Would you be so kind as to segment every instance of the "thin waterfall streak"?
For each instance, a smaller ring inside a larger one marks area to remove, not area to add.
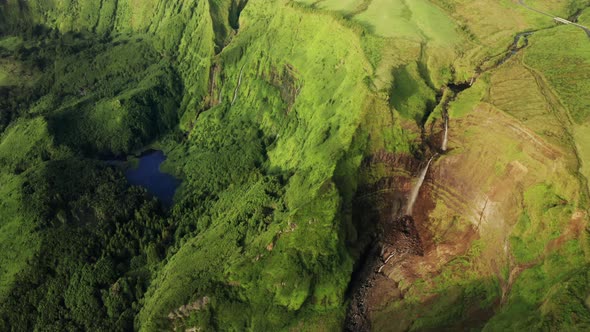
[[[433,156],[428,162],[426,166],[422,171],[418,180],[418,181],[413,188],[410,195],[410,198],[407,205],[406,211],[406,215],[410,216],[412,215],[413,207],[423,184],[429,168],[435,156]]]
[[[445,116],[444,129],[444,135],[442,144],[441,149],[444,153],[447,149],[448,141],[448,137],[449,121],[448,116]]]
[[[238,82],[236,88],[234,92],[234,96],[232,101],[231,103],[231,107],[234,104],[238,96],[239,89],[240,87],[242,82],[243,72],[245,65],[244,63],[240,71]]]
[[[390,259],[394,257],[395,255],[395,253],[393,253],[388,256],[388,257],[384,262],[380,268],[378,269],[378,273],[381,273],[384,267],[386,266]]]

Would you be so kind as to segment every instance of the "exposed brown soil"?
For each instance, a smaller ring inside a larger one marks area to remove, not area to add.
[[[344,330],[348,332],[362,332],[371,331],[371,323],[368,316],[368,312],[372,304],[368,302],[367,293],[376,286],[377,273],[375,271],[378,261],[377,246],[373,246],[370,250],[358,274],[353,279],[353,283],[351,300],[347,312],[345,323]]]
[[[168,318],[173,324],[173,330],[176,331],[178,330],[178,325],[182,325],[185,319],[189,317],[191,313],[196,312],[202,310],[210,303],[210,299],[208,296],[204,296],[196,301],[182,306],[172,311],[168,314]],[[200,329],[194,328],[190,328],[185,331],[193,330],[197,331]]]
[[[383,266],[385,261],[394,257],[407,254],[422,254],[422,248],[419,234],[412,218],[401,215],[408,195],[412,187],[412,172],[417,173],[420,165],[410,156],[388,154],[383,151],[365,160],[365,166],[377,163],[382,163],[401,175],[384,178],[372,185],[360,189],[356,199],[356,206],[359,210],[355,212],[356,223],[360,225],[374,225],[377,234],[369,248],[360,268],[353,281],[351,300],[348,310],[345,326],[345,331],[371,331],[369,313],[372,309],[390,298],[395,298],[401,296],[396,284],[390,279],[379,273],[379,269]]]
[[[380,152],[365,161],[367,167],[371,164],[382,163],[392,170],[392,176],[383,178],[373,185],[361,188],[357,197],[358,206],[364,206],[365,211],[357,214],[359,224],[377,223],[377,240],[365,261],[361,272],[357,276],[357,284],[353,289],[345,327],[345,331],[370,331],[372,315],[393,302],[403,300],[407,287],[419,278],[431,277],[439,273],[441,267],[458,255],[465,253],[478,235],[474,227],[469,227],[459,232],[455,229],[449,230],[438,230],[448,235],[444,238],[452,237],[454,241],[435,242],[429,215],[435,209],[435,201],[431,198],[438,196],[431,191],[437,186],[435,177],[441,175],[434,165],[427,174],[411,216],[403,216],[407,199],[415,181],[425,164],[412,156],[404,155],[396,155]],[[488,311],[481,315],[489,316]]]
[[[482,103],[466,117],[454,119],[450,126],[449,151],[432,163],[415,204],[411,217],[403,216],[409,193],[426,162],[424,157],[435,151],[442,134],[439,130],[432,131],[420,154],[424,158],[408,155],[395,155],[380,151],[364,161],[364,168],[379,164],[390,170],[389,175],[370,185],[360,188],[355,206],[363,205],[363,211],[356,214],[359,225],[376,225],[376,240],[354,290],[346,326],[348,331],[370,331],[372,322],[377,328],[398,331],[408,330],[419,317],[390,317],[398,314],[418,313],[404,297],[419,295],[422,308],[434,304],[441,298],[424,296],[415,286],[418,280],[425,281],[427,290],[435,286],[434,279],[455,258],[467,255],[475,240],[480,239],[486,242],[474,268],[485,278],[500,278],[500,288],[496,305],[485,309],[464,308],[462,321],[454,322],[454,328],[460,329],[480,326],[492,316],[494,308],[502,305],[502,301],[508,298],[512,285],[523,271],[539,263],[516,264],[503,244],[523,209],[523,189],[538,182],[539,178],[560,168],[569,166],[571,158],[567,152],[552,144],[517,119],[486,103]],[[583,234],[586,226],[585,214],[576,213],[560,237],[550,242],[546,248],[547,252],[557,250],[566,242]],[[514,159],[498,159],[497,155],[506,155],[506,147],[498,143],[514,144]],[[501,139],[496,142],[484,133],[495,132]],[[503,279],[501,271],[507,265],[510,274]]]
[[[586,215],[583,211],[578,211],[573,214],[570,222],[565,230],[562,235],[548,243],[545,250],[546,254],[556,250],[560,248],[564,243],[570,240],[580,237],[586,229],[587,225],[586,219]]]
[[[214,63],[210,70],[209,84],[208,95],[206,100],[207,108],[211,108],[217,105],[221,102],[219,94],[220,92],[220,85],[221,85],[218,81],[222,70],[221,65],[217,63]]]
[[[510,257],[510,265],[511,267],[508,280],[500,279],[502,290],[501,304],[504,304],[510,294],[513,284],[521,273],[541,263],[546,257],[551,252],[559,249],[567,241],[580,237],[586,228],[587,224],[586,219],[586,214],[581,211],[576,211],[573,215],[570,222],[567,226],[562,235],[548,243],[545,248],[545,253],[534,260],[530,262],[522,264],[515,264],[513,257]],[[498,275],[501,275],[498,270]]]
[[[288,114],[291,110],[298,95],[301,89],[301,82],[298,81],[297,76],[298,75],[294,67],[288,64],[282,68],[282,71],[272,67],[269,75],[263,75],[268,82],[279,90],[282,100],[287,106],[285,113]]]
[[[350,331],[371,331],[370,316],[372,311],[392,301],[402,299],[403,295],[396,282],[391,278],[387,277],[384,271],[387,267],[404,263],[414,257],[420,257],[424,255],[424,247],[432,248],[432,236],[429,232],[426,223],[428,212],[434,207],[434,203],[427,199],[428,193],[421,193],[415,207],[415,217],[402,215],[409,192],[412,190],[413,181],[424,165],[411,156],[390,154],[381,152],[368,159],[365,163],[382,163],[391,169],[396,175],[382,179],[376,183],[361,189],[357,198],[358,206],[368,210],[357,214],[359,224],[377,223],[377,241],[373,244],[357,277],[357,284],[353,288],[352,298],[348,311],[345,330]]]

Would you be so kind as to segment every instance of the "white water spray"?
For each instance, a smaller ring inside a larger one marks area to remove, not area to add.
[[[405,215],[411,216],[412,215],[413,207],[423,184],[431,163],[436,156],[435,154],[428,162],[426,166],[422,171],[418,180],[418,181],[413,188],[411,192],[409,200],[407,206]]]
[[[442,144],[441,149],[444,152],[446,152],[448,143],[448,136],[449,122],[448,115],[444,117],[444,135]]]
[[[384,262],[382,266],[378,269],[378,273],[381,273],[384,267],[386,266],[390,259],[394,257],[395,255],[395,253],[391,253],[393,254],[390,254]]]

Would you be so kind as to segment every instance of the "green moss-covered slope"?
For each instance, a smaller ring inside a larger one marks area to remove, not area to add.
[[[396,218],[426,160],[435,155],[412,216],[425,254],[405,256],[384,267],[365,293],[366,319],[374,331],[468,329],[496,331],[515,329],[583,330],[589,325],[587,216],[588,208],[587,125],[588,41],[582,29],[558,25],[513,1],[423,0],[419,1],[137,0],[0,0],[0,330],[37,330],[142,331],[182,330],[259,331],[339,331],[346,328],[347,316],[367,250],[398,233]],[[161,169],[183,180],[169,209],[141,188],[129,186],[115,158],[136,155],[150,148],[162,149],[168,157]],[[588,25],[588,1],[536,1],[529,5],[565,16],[581,13],[579,21]],[[448,119],[449,150],[439,148]],[[519,32],[534,30],[536,34],[514,41]]]

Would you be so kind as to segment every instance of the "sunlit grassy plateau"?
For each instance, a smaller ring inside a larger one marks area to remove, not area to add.
[[[558,23],[511,0],[142,0],[0,0],[0,331],[214,331],[338,331],[349,329],[351,299],[369,248],[393,230],[385,226],[394,219],[390,197],[405,197],[428,158],[435,156],[413,215],[422,243],[423,255],[411,255],[384,266],[367,297],[366,319],[373,331],[508,330],[590,330],[590,249],[588,233],[590,158],[590,36],[578,27]],[[183,180],[170,209],[139,187],[129,186],[122,170],[104,161],[138,154],[150,148],[163,150],[168,158],[161,169]],[[528,6],[590,26],[590,0],[527,0]],[[449,149],[439,149],[445,121],[448,125]]]

